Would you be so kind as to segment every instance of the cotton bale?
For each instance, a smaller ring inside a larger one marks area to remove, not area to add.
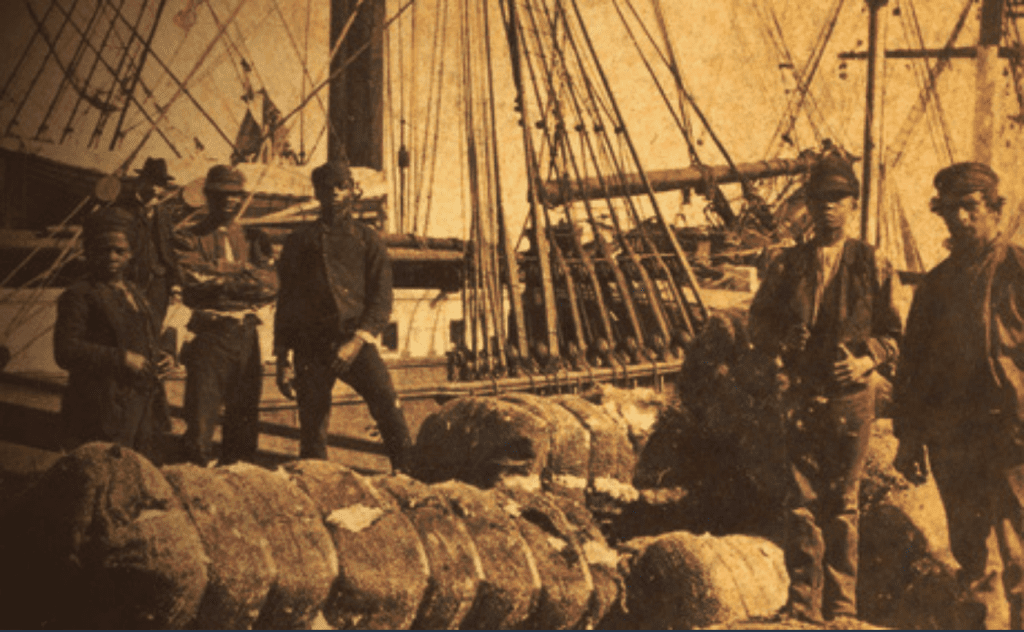
[[[245,463],[238,463],[216,470],[248,505],[268,542],[278,573],[254,628],[307,628],[325,604],[331,587],[338,574],[338,559],[331,539],[315,503],[294,484],[283,470],[271,470]]]
[[[516,404],[528,410],[535,415],[547,420],[550,434],[550,450],[548,460],[544,466],[542,481],[546,490],[571,497],[582,502],[585,501],[586,493],[590,478],[589,465],[591,457],[591,436],[589,431],[575,415],[564,407],[547,398],[527,393],[510,393],[499,397],[503,400]]]
[[[502,488],[495,491],[505,496],[501,501],[504,510],[516,519],[520,531],[533,552],[541,578],[542,588],[540,598],[533,615],[525,627],[532,629],[569,629],[578,627],[591,611],[594,594],[594,581],[586,558],[574,535],[576,530],[557,506],[543,494],[519,488]]]
[[[194,523],[209,561],[208,572],[209,581],[195,620],[196,627],[203,629],[249,629],[255,624],[278,574],[270,545],[247,502],[218,474],[211,469],[188,464],[162,467],[162,472]]]
[[[571,412],[590,434],[589,481],[588,492],[592,495],[606,496],[621,502],[630,502],[636,499],[637,495],[633,482],[636,465],[636,456],[632,449],[627,428],[613,419],[604,409],[578,395],[565,394],[553,396],[548,399]]]
[[[10,627],[95,628],[179,628],[188,626],[197,614],[207,583],[208,560],[194,523],[159,470],[139,453],[113,444],[96,442],[85,444],[60,459],[0,517],[0,606]]]
[[[374,477],[370,480],[378,489],[393,496],[416,529],[425,548],[430,570],[430,578],[426,594],[412,627],[418,629],[449,629],[458,628],[474,606],[480,584],[484,579],[482,562],[474,541],[466,527],[441,493],[425,484],[403,475]]]
[[[626,579],[628,611],[634,625],[643,628],[674,629],[704,627],[730,621],[769,617],[779,611],[786,603],[789,583],[781,549],[766,539],[743,535],[717,537],[708,534],[698,535],[683,531],[676,531],[627,544],[622,548],[634,550]]]
[[[552,439],[549,421],[529,411],[519,404],[491,397],[465,397],[453,400],[425,420],[421,427],[414,447],[412,472],[418,479],[428,482],[458,479],[483,487],[489,487],[509,476],[532,478],[538,481],[549,460]]]
[[[506,513],[500,503],[501,497],[494,491],[485,491],[459,481],[449,481],[432,487],[445,497],[470,534],[479,554],[483,573],[475,605],[462,622],[462,629],[518,629],[530,618],[538,602],[542,585],[536,559],[513,518]]]
[[[337,556],[339,573],[324,609],[325,620],[337,628],[404,629],[411,627],[427,589],[430,573],[426,550],[414,526],[391,495],[378,490],[359,474],[342,465],[320,460],[301,460],[287,464],[285,468],[295,484],[313,500],[332,538]]]

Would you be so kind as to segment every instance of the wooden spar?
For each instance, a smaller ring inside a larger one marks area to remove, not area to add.
[[[867,0],[869,11],[868,60],[863,156],[861,208],[861,239],[872,244],[878,245],[878,216],[882,191],[883,167],[881,163],[884,148],[883,127],[885,39],[887,30],[888,12],[886,8],[889,0]]]
[[[568,183],[552,182],[538,183],[537,189],[549,205],[557,205],[575,201],[639,195],[646,195],[652,190],[656,192],[703,188],[708,181],[719,184],[734,183],[763,178],[806,173],[813,163],[813,158],[777,159],[748,163],[736,163],[734,168],[728,165],[722,165],[648,171],[644,172],[650,185],[649,190],[638,174],[609,174],[605,176],[603,186],[596,177]]]
[[[130,84],[126,91],[127,95],[133,95],[139,82],[147,60],[150,55],[152,42],[160,22],[167,0],[160,0],[148,37],[144,40],[140,40],[144,47]],[[109,150],[114,150],[122,134],[122,127],[131,104],[131,99],[126,99],[110,141]]]
[[[346,157],[350,164],[379,170],[383,169],[383,57],[384,53],[382,39],[374,34],[383,28],[385,2],[378,0],[367,2],[360,0],[331,0],[330,40],[344,49],[344,54],[331,56],[328,105],[329,119],[328,160],[335,161]],[[352,58],[361,47],[368,47],[367,54]]]
[[[891,59],[972,59],[977,57],[978,47],[949,47],[945,48],[901,49],[889,50],[885,51],[885,57]],[[1019,59],[1022,52],[1015,48],[1007,47],[998,47],[998,57],[1005,59]],[[838,58],[842,60],[866,60],[869,54],[865,51],[849,51],[838,54]]]
[[[987,164],[992,161],[992,146],[998,98],[997,85],[999,81],[999,46],[1001,35],[1002,17],[1005,0],[983,0],[980,12],[980,28],[976,62],[976,96],[974,118],[974,160]]]

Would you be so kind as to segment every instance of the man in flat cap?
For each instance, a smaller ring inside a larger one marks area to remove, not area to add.
[[[172,218],[168,210],[158,207],[159,191],[169,186],[175,179],[169,174],[165,159],[149,157],[138,171],[134,188],[129,191],[129,198],[125,205],[134,215],[134,255],[125,274],[144,292],[161,326],[166,315],[169,303],[181,299],[182,280],[176,249],[176,239]]]
[[[91,441],[109,441],[135,450],[152,460],[159,460],[157,435],[166,414],[160,377],[172,366],[174,360],[157,348],[157,323],[144,295],[134,283],[125,278],[125,270],[133,255],[131,240],[134,219],[129,211],[113,206],[97,210],[86,219],[83,232],[85,253],[89,269],[88,277],[69,286],[60,297],[53,337],[54,354],[57,364],[69,372],[68,384],[62,399],[61,413],[70,448]]]
[[[949,232],[949,257],[928,273],[917,290],[908,317],[904,349],[895,384],[894,431],[900,442],[895,466],[912,482],[922,482],[927,475],[929,462],[946,509],[952,552],[962,568],[959,577],[965,595],[960,610],[964,629],[1021,629],[1024,585],[1024,553],[1021,535],[1024,524],[1024,301],[1024,251],[1000,233],[1000,218],[1004,201],[998,194],[998,177],[989,166],[978,163],[959,163],[939,171],[934,180],[937,195],[932,201],[932,210],[943,218]]]
[[[392,267],[386,248],[374,230],[350,216],[358,191],[346,164],[330,162],[315,169],[312,174],[313,188],[322,208],[318,222],[299,227],[287,238],[279,260],[280,290],[274,329],[278,389],[288,398],[297,398],[301,428],[300,457],[327,459],[327,438],[331,408],[331,392],[337,378],[343,381],[363,397],[379,429],[394,470],[406,469],[411,439],[401,406],[387,369],[376,348],[375,339],[387,326],[392,306]],[[294,354],[294,370],[289,354]]]
[[[898,280],[889,264],[867,243],[847,236],[847,223],[858,210],[859,183],[848,161],[832,152],[821,158],[812,169],[804,190],[814,225],[814,239],[783,251],[770,266],[750,308],[749,323],[752,343],[769,357],[776,357],[788,379],[786,431],[785,559],[791,580],[788,603],[782,615],[810,622],[856,616],[856,589],[858,558],[859,486],[874,416],[874,392],[869,382],[870,373],[888,371],[897,358],[902,323],[893,299]]]
[[[262,363],[257,328],[261,322],[255,311],[276,297],[277,283],[269,241],[259,231],[247,231],[236,221],[245,197],[243,174],[228,166],[218,165],[209,169],[204,186],[208,210],[207,216],[181,236],[188,245],[180,255],[185,278],[184,303],[194,311],[187,327],[195,336],[182,348],[182,359],[187,369],[184,416],[188,426],[184,439],[187,460],[205,466],[213,460],[212,439],[223,404],[224,414],[220,462],[253,461],[258,443],[258,407],[262,391]]]

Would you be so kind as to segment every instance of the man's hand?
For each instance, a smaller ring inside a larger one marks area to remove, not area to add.
[[[295,376],[294,371],[290,363],[286,360],[278,360],[276,374],[276,381],[278,389],[283,396],[290,400],[295,400],[295,395],[293,389]]]
[[[332,370],[339,375],[347,371],[349,367],[355,359],[365,342],[360,337],[356,336],[351,339],[340,346],[337,352],[336,357],[332,364]]]
[[[128,350],[124,351],[124,366],[131,372],[138,375],[142,375],[148,372],[151,369],[149,360],[144,356],[138,353]]]
[[[168,375],[173,368],[175,363],[173,356],[162,351],[156,365],[156,377],[160,379]]]
[[[855,357],[848,354],[843,359],[836,361],[833,365],[833,376],[836,382],[841,386],[846,386],[865,383],[868,375],[875,367],[875,362],[871,356]]]
[[[917,485],[924,483],[927,479],[929,472],[924,445],[920,440],[906,439],[900,439],[893,465],[910,483]]]
[[[805,350],[811,334],[807,326],[803,324],[799,324],[793,326],[784,338],[782,344],[786,352],[794,352],[799,353]]]

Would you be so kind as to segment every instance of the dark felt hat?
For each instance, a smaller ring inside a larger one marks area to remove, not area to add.
[[[236,193],[244,193],[244,184],[245,180],[243,174],[239,171],[227,165],[216,165],[208,171],[204,185],[204,191],[209,192]]]
[[[811,169],[805,187],[809,197],[821,197],[831,194],[839,193],[859,197],[860,189],[859,181],[850,162],[836,154],[827,154],[817,161]]]
[[[135,219],[129,211],[119,206],[105,206],[89,214],[83,222],[83,239],[87,242],[91,241],[104,234],[113,233],[121,233],[127,236],[130,241],[134,240]]]
[[[324,164],[314,169],[311,175],[312,184],[316,190],[320,190],[337,187],[342,188],[348,187],[353,184],[353,180],[351,170],[346,162],[342,161],[332,161]]]
[[[975,191],[994,192],[999,184],[999,177],[988,165],[976,162],[963,162],[954,164],[939,171],[934,179],[934,185],[940,195],[945,196],[962,196]]]
[[[148,157],[142,168],[135,170],[140,178],[146,177],[153,182],[165,185],[174,180],[174,177],[169,174],[166,162],[163,158],[156,158]]]

